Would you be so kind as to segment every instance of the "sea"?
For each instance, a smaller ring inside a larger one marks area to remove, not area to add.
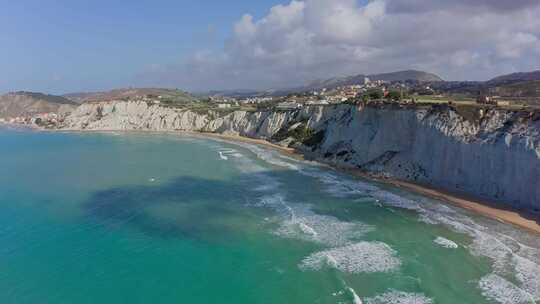
[[[176,134],[142,133],[64,133],[0,127],[0,303],[236,303],[360,303],[375,304],[540,303],[540,237],[510,225],[486,218],[437,200],[407,192],[401,189],[349,176],[313,162],[302,161],[263,146]]]

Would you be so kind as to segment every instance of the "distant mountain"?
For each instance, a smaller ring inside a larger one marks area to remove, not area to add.
[[[309,89],[332,88],[363,83],[366,77],[373,81],[381,80],[390,82],[395,81],[406,81],[429,82],[435,82],[444,81],[442,78],[432,73],[413,70],[408,70],[402,71],[388,73],[367,75],[361,74],[353,76],[334,78],[323,80],[319,80],[311,83],[306,87]]]
[[[125,88],[123,89],[116,89],[104,92],[94,92],[72,93],[63,95],[63,97],[67,98],[76,103],[94,102],[127,99],[134,99],[146,97],[157,97],[161,96],[162,99],[168,100],[172,100],[176,102],[195,102],[199,100],[192,95],[184,91],[176,89],[152,88]]]
[[[2,95],[0,97],[0,118],[8,118],[20,116],[30,116],[41,113],[63,113],[68,112],[75,108],[77,104],[70,100],[61,96],[50,95],[33,92],[15,92]]]
[[[372,80],[393,81],[410,81],[427,82],[431,82],[444,81],[442,78],[435,74],[422,71],[411,70],[401,71],[390,73],[376,74],[366,76]]]
[[[540,80],[540,70],[536,70],[538,71],[514,73],[500,76],[499,76],[492,79],[487,82],[488,84],[493,85],[511,83],[529,81],[536,81]]]
[[[531,81],[522,81],[499,85],[488,88],[491,95],[506,97],[540,97],[540,80],[533,80]]]

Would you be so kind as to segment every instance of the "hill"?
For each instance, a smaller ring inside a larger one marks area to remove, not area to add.
[[[499,76],[492,79],[487,82],[490,85],[495,85],[511,83],[519,82],[532,81],[540,81],[540,70],[536,70],[538,71],[514,73],[500,76]]]
[[[372,75],[368,75],[369,80],[379,80],[391,82],[394,81],[408,81],[427,82],[431,82],[444,81],[442,78],[435,74],[422,71],[410,70],[401,71],[390,73],[376,74]]]
[[[540,97],[540,80],[533,80],[531,81],[523,81],[501,85],[490,88],[490,94],[505,97]]]
[[[15,93],[10,93],[0,96],[0,118],[9,118],[21,116],[30,116],[41,113],[64,113],[72,110],[78,105],[70,100],[61,96],[49,95],[41,93],[31,92],[13,92]]]
[[[367,78],[372,81],[378,81],[378,80],[390,82],[398,81],[429,82],[436,82],[443,81],[443,79],[435,74],[422,71],[410,70],[402,71],[388,73],[366,75],[362,74],[353,76],[333,78],[325,80],[319,80],[311,83],[307,86],[307,90],[325,88],[333,89],[340,86],[344,86],[364,83],[364,79]]]
[[[152,88],[129,88],[125,89],[114,89],[110,91],[102,92],[90,92],[66,94],[62,96],[76,103],[95,102],[117,100],[137,99],[144,98],[158,98],[162,100],[177,103],[189,103],[198,101],[198,99],[192,95],[184,91],[176,89]]]

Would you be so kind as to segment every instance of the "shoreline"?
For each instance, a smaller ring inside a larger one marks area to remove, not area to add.
[[[513,225],[540,235],[540,218],[533,214],[527,213],[530,218],[523,216],[519,211],[503,205],[478,198],[462,193],[453,193],[449,191],[425,185],[389,178],[382,178],[362,171],[358,169],[341,168],[315,160],[317,162],[338,171],[354,176],[399,188],[434,199],[438,200],[451,205],[468,210],[479,215],[507,224]],[[294,149],[281,146],[262,139],[255,139],[241,136],[198,132],[186,132],[182,131],[181,133],[190,135],[256,144],[268,147],[299,159],[304,160],[304,155]]]
[[[431,186],[390,178],[383,178],[358,169],[345,168],[326,163],[315,159],[314,161],[329,168],[340,172],[372,181],[406,190],[412,193],[422,195],[461,208],[465,209],[482,216],[507,224],[513,225],[534,233],[540,235],[540,217],[537,215],[517,210],[511,207],[479,198],[463,193],[455,193],[442,189]],[[277,151],[286,154],[299,160],[306,160],[303,154],[293,148],[284,147],[268,141],[264,139],[256,139],[238,135],[191,131],[183,131],[179,130],[173,131],[132,130],[51,130],[37,128],[43,131],[88,133],[108,133],[112,132],[127,133],[137,133],[180,134],[196,137],[211,138],[225,140],[233,142],[240,142],[260,145]]]

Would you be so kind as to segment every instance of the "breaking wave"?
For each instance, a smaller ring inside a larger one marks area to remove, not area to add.
[[[361,223],[339,221],[336,217],[318,215],[306,210],[299,215],[297,214],[295,218],[284,222],[276,232],[276,234],[284,237],[291,238],[301,239],[318,243],[330,246],[342,246],[360,238],[368,232],[372,231],[374,227]]]
[[[360,298],[355,291],[355,290],[349,287],[348,286],[348,290],[351,294],[352,298],[352,303],[355,304],[363,304],[362,300]]]
[[[495,274],[491,274],[486,276],[480,280],[479,285],[482,290],[482,294],[487,298],[494,301],[504,304],[534,304],[535,300],[532,295],[503,278]]]
[[[320,270],[327,267],[336,269],[342,272],[351,273],[364,273],[387,272],[397,270],[402,263],[396,256],[396,252],[386,244],[379,242],[360,242],[355,244],[330,249],[314,253],[307,257],[301,262],[300,267],[303,270]]]
[[[441,237],[437,237],[434,241],[434,243],[435,243],[442,247],[450,249],[456,249],[460,246],[454,242],[445,238]]]
[[[484,220],[481,224],[464,214],[461,210],[428,200],[420,202],[381,189],[376,186],[343,177],[316,169],[299,169],[299,173],[316,178],[326,187],[326,192],[336,197],[370,197],[383,206],[388,206],[417,212],[421,221],[433,225],[443,225],[456,232],[468,235],[472,238],[473,242],[469,248],[473,254],[490,258],[493,262],[494,271],[492,275],[508,276],[516,280],[517,284],[515,286],[531,296],[527,301],[540,301],[540,250],[536,248],[540,246],[540,239],[532,237],[527,239],[528,234],[523,232],[518,235],[515,230],[504,229],[505,225],[489,220]],[[450,248],[456,248],[457,244],[449,240],[440,238],[436,240],[436,244]],[[534,246],[528,246],[522,242],[530,241]],[[321,256],[317,255],[319,262]]]
[[[365,299],[366,304],[432,304],[433,302],[431,299],[422,294],[414,293],[409,293],[397,291],[391,291],[380,295],[370,298]]]
[[[375,203],[377,205],[415,211],[420,221],[430,225],[442,225],[454,231],[471,237],[472,243],[467,247],[474,255],[488,257],[493,263],[493,272],[480,280],[478,284],[486,297],[501,303],[529,303],[540,300],[540,239],[492,220],[480,218],[474,220],[461,209],[448,206],[430,199],[410,198],[384,190],[377,186],[320,169],[311,163],[297,160],[250,144],[240,144],[254,153],[257,157],[272,165],[282,167],[316,179],[324,186],[323,190],[331,196],[339,198],[350,198],[358,201]],[[299,266],[303,269],[317,269],[329,267],[348,272],[388,271],[399,266],[399,261],[392,249],[383,243],[351,243],[368,230],[366,226],[360,223],[348,223],[329,216],[316,215],[307,208],[298,207],[287,209],[285,196],[276,197],[266,196],[266,200],[277,200],[279,208],[288,212],[288,216],[276,233],[282,236],[302,239],[336,247],[312,254],[303,260]],[[392,292],[374,298],[368,299],[366,303],[433,303],[422,295]],[[452,241],[438,237],[434,241],[437,245],[449,248],[456,248],[457,244]],[[261,190],[275,189],[280,182],[266,182]],[[258,172],[265,171],[258,168]]]

